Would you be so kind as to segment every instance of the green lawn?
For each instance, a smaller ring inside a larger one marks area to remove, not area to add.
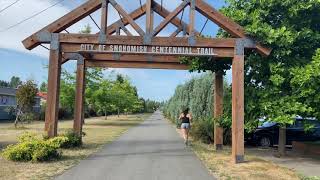
[[[140,123],[150,116],[150,114],[139,114],[141,115],[115,116],[110,116],[106,121],[103,117],[86,119],[86,123],[83,131],[87,134],[83,139],[84,144],[82,148],[67,150],[63,150],[63,156],[61,160],[43,163],[21,163],[8,161],[0,157],[0,179],[49,179],[49,178],[62,173],[76,164],[82,159],[95,152],[105,144],[112,141],[130,128]],[[43,134],[44,122],[34,122],[34,123],[25,125],[23,128],[15,129],[12,123],[0,123],[0,150],[9,144],[15,143],[18,136],[26,131],[35,132],[38,134]],[[59,133],[72,128],[72,121],[61,121],[59,124]]]

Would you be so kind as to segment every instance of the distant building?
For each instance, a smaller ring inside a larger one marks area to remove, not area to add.
[[[40,99],[40,105],[42,105],[46,103],[47,99],[47,93],[45,92],[38,92],[37,95]]]
[[[14,116],[9,114],[7,111],[8,108],[17,106],[16,105],[16,93],[17,89],[9,88],[4,88],[0,87],[0,120],[6,120],[13,119],[14,117]],[[36,98],[36,102],[33,108],[34,108],[34,111],[38,113],[40,112],[40,98],[38,95]]]

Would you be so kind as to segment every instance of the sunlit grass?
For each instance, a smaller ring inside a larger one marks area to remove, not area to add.
[[[106,121],[103,117],[86,119],[86,123],[83,131],[87,134],[83,139],[84,144],[82,148],[67,150],[63,150],[63,156],[61,160],[43,163],[21,163],[8,161],[0,157],[0,179],[48,179],[62,173],[76,164],[82,159],[97,151],[105,144],[114,140],[131,127],[137,125],[151,115],[149,114],[140,114],[142,115],[114,116],[110,116]],[[0,123],[0,149],[8,145],[16,142],[17,137],[25,131],[34,132],[40,135],[44,134],[43,133],[44,122],[35,122],[31,124],[27,124],[17,129],[13,128],[13,123]],[[59,134],[73,127],[72,121],[59,121]]]
[[[204,163],[207,167],[218,179],[227,180],[231,179],[244,180],[296,180],[300,179],[297,173],[289,169],[280,166],[272,162],[264,160],[255,156],[246,153],[246,162],[238,164],[233,164],[231,160],[231,151],[230,147],[225,146],[223,151],[215,151],[213,145],[207,145],[199,142],[195,142],[192,144],[192,148],[197,155]]]

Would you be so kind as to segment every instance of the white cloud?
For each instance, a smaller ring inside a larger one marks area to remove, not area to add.
[[[52,8],[40,15],[30,20],[4,32],[0,32],[0,48],[10,49],[29,53],[22,45],[21,41],[33,33],[37,31],[62,15],[67,13],[69,10],[63,6],[59,5]],[[46,0],[47,1],[39,0],[30,0],[26,1],[20,1],[0,14],[0,31],[5,29],[26,18],[52,5],[53,2]],[[49,54],[45,49],[37,49],[32,52],[45,57]],[[0,1],[0,7],[3,7],[13,2],[13,0]]]

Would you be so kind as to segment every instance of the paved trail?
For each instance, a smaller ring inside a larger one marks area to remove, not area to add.
[[[131,129],[115,141],[107,145],[99,152],[82,161],[76,166],[57,178],[59,180],[94,180],[98,179],[115,180],[210,180],[214,179],[200,161],[190,149],[185,147],[182,140],[171,125],[163,117],[160,112],[156,112],[147,120],[143,123]]]

